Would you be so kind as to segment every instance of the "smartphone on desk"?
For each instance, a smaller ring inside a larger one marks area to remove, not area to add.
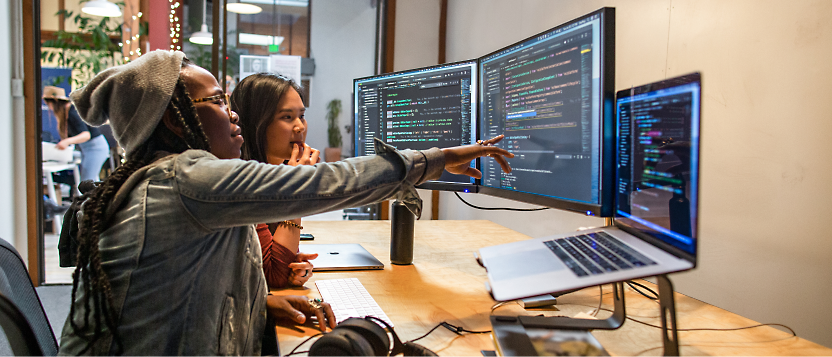
[[[301,241],[308,240],[314,240],[314,235],[307,233],[301,233],[300,235],[300,239]]]

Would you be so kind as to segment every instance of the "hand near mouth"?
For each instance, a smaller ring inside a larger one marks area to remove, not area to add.
[[[294,166],[303,165],[313,165],[320,162],[320,151],[311,147],[304,143],[301,144],[297,143],[293,143],[293,148],[291,156],[288,161],[288,165]]]

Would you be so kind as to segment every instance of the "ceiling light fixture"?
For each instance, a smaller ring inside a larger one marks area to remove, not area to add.
[[[200,31],[193,33],[189,40],[190,42],[201,45],[213,45],[213,33],[208,32],[208,28],[206,23],[207,11],[207,0],[203,2],[203,14],[202,23]]]
[[[262,12],[262,8],[256,5],[245,3],[239,2],[234,3],[226,3],[226,10],[230,12],[241,14],[256,14]]]
[[[109,17],[115,17],[122,16],[122,12],[118,6],[106,0],[93,0],[85,3],[84,4],[81,10],[83,12],[94,16]]]

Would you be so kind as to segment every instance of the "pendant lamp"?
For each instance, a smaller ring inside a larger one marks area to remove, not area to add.
[[[239,2],[234,3],[226,3],[226,10],[230,12],[241,14],[256,14],[262,12],[262,8],[256,5],[245,3]]]
[[[115,17],[122,16],[122,13],[118,6],[106,0],[93,0],[85,3],[84,4],[81,10],[83,12],[94,16],[109,17]]]
[[[195,44],[204,45],[213,45],[213,33],[208,32],[208,28],[206,23],[207,11],[207,0],[203,2],[203,14],[202,23],[200,31],[193,33],[189,39],[189,41]]]

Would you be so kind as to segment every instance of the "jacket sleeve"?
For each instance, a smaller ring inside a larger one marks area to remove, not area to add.
[[[438,178],[444,169],[444,154],[436,148],[423,151],[397,150],[376,140],[376,155],[347,159],[339,162],[297,166],[273,165],[241,160],[220,160],[205,151],[188,151],[176,157],[174,165],[175,188],[179,193],[183,204],[190,214],[207,230],[222,229],[265,222],[273,222],[372,203],[396,196],[418,217],[421,212],[421,202],[414,186],[425,181]]]

